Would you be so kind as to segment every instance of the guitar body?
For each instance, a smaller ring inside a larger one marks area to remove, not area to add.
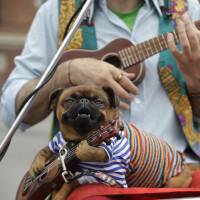
[[[141,83],[145,75],[145,68],[143,64],[144,60],[152,56],[169,48],[167,41],[167,32],[157,37],[152,38],[141,43],[136,45],[133,44],[130,40],[123,38],[116,39],[112,41],[102,49],[94,51],[95,50],[70,50],[64,53],[61,58],[59,64],[65,61],[76,58],[95,58],[109,63],[120,69],[121,69],[129,73],[134,73],[136,77],[132,80],[135,85]],[[175,30],[170,33],[172,33],[177,44],[180,42],[178,36],[177,31]],[[196,27],[200,30],[200,20],[195,22]]]
[[[121,38],[114,40],[107,45],[103,48],[99,50],[93,51],[95,50],[84,50],[80,49],[76,50],[70,50],[65,52],[62,56],[59,63],[57,64],[60,64],[68,60],[78,58],[95,58],[109,63],[113,65],[118,68],[130,73],[134,73],[136,75],[133,81],[133,83],[137,85],[143,80],[145,72],[144,67],[142,63],[139,63],[131,65],[125,67],[123,63],[122,57],[119,53],[120,51],[129,47],[133,47],[134,45],[130,40],[122,38]]]
[[[31,176],[27,172],[20,183],[16,196],[16,200],[43,200],[47,199],[49,195],[52,191],[57,190],[65,183],[62,175],[63,169],[61,163],[60,157],[56,155],[51,158],[46,162],[45,166],[41,172],[34,177],[29,177]],[[86,139],[88,143],[93,146],[97,146],[103,142],[114,136],[118,136],[119,130],[122,130],[122,124],[118,120],[114,120],[102,128],[92,132],[87,135]],[[74,145],[67,149],[67,154],[64,160],[64,162],[68,170],[73,173],[79,170],[77,164],[81,161],[77,158],[75,153],[78,146],[79,145],[75,143]]]
[[[25,175],[20,183],[16,196],[16,200],[45,200],[52,191],[58,189],[63,185],[64,181],[61,174],[61,170],[60,170],[56,167],[52,170],[51,170],[42,176],[38,179],[33,182],[30,182],[30,177],[28,173],[28,171]]]

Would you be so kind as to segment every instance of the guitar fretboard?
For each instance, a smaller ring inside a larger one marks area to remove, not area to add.
[[[129,68],[128,67],[141,62],[145,60],[145,59],[154,55],[166,49],[168,49],[167,38],[167,33],[166,33],[159,36],[143,42],[135,46],[131,46],[123,49],[118,52],[118,56],[119,55],[123,65],[123,69]],[[179,42],[176,30],[171,33],[174,35],[175,41],[177,43]]]
[[[167,33],[166,33],[159,36],[143,42],[135,46],[131,46],[127,48],[125,48],[119,51],[118,54],[122,62],[122,69],[125,69],[135,64],[139,63],[143,61],[147,58],[152,56],[166,49],[168,49],[167,38]],[[175,43],[177,43],[179,42],[178,35],[176,30],[175,30],[171,32],[173,35],[175,39]],[[200,30],[200,20],[195,22],[194,21],[195,26]]]

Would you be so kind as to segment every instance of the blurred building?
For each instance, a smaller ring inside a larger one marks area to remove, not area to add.
[[[14,65],[13,62],[13,58],[20,53],[23,47],[25,39],[26,39],[26,34],[29,28],[35,13],[37,9],[44,1],[45,0],[16,0],[18,1],[10,0],[0,0],[0,88],[5,80],[12,69]]]

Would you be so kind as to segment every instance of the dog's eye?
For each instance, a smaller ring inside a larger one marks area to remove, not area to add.
[[[73,103],[74,103],[75,99],[71,98],[67,99],[65,99],[63,103],[63,106],[66,107],[67,107]]]
[[[105,105],[104,101],[100,100],[101,99],[97,99],[92,102],[96,103],[94,104],[100,108],[103,108]]]

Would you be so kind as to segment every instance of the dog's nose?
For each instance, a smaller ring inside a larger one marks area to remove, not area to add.
[[[82,98],[81,100],[80,98],[80,103],[85,105],[85,104],[89,103],[89,100],[86,98]]]

